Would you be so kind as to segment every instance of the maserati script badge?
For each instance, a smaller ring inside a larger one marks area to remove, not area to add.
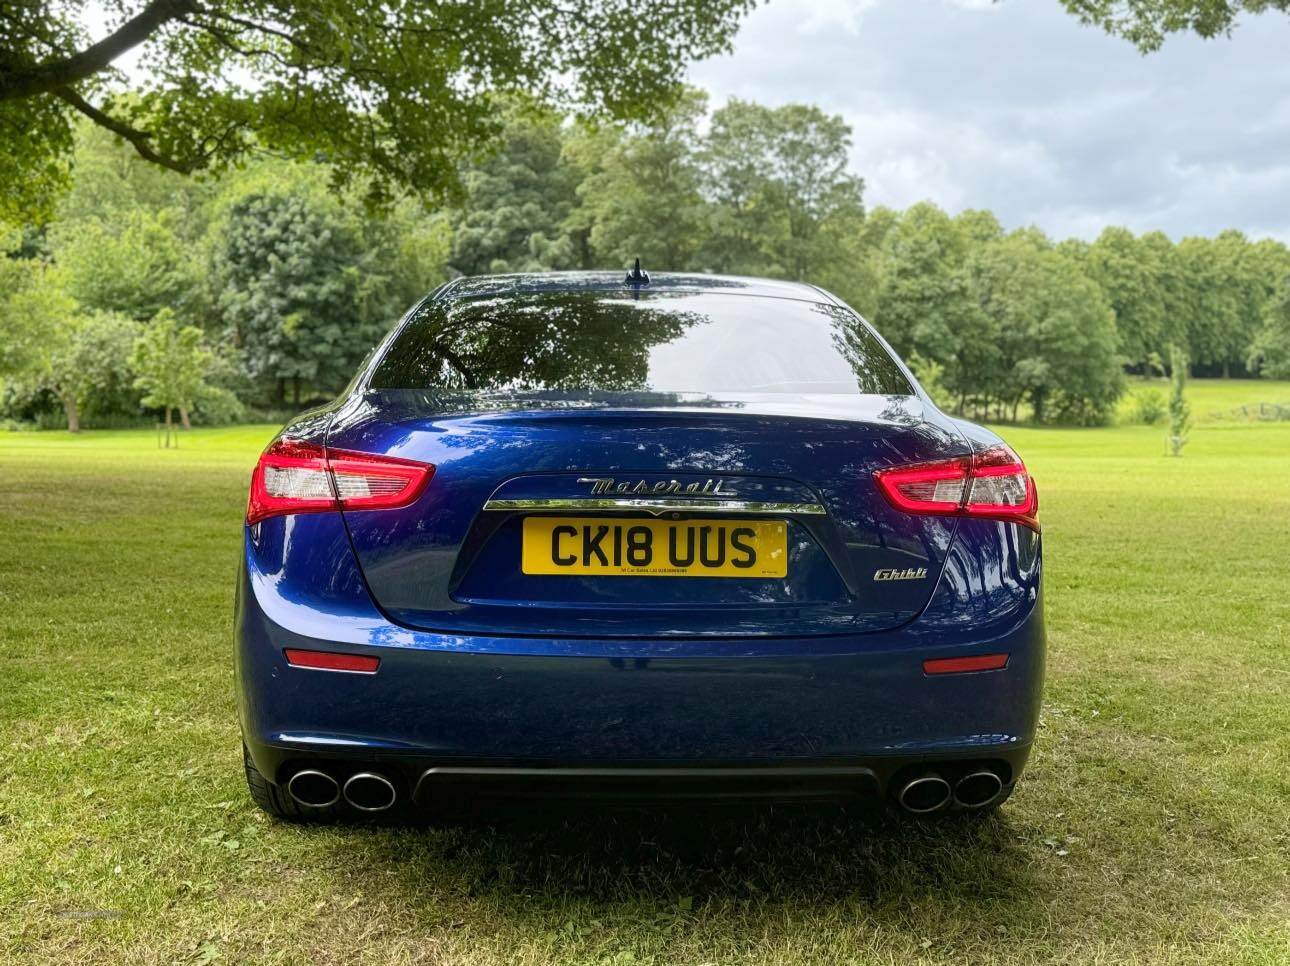
[[[723,485],[723,481],[708,479],[701,483],[696,482],[684,484],[674,479],[650,483],[642,479],[634,482],[617,480],[611,477],[593,478],[578,478],[578,483],[591,484],[591,495],[612,494],[648,495],[735,496],[734,492]]]

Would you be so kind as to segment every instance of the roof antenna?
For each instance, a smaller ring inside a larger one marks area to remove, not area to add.
[[[633,269],[628,272],[625,279],[626,284],[634,286],[648,285],[650,280],[648,273],[644,272],[641,267],[641,260],[637,256]]]

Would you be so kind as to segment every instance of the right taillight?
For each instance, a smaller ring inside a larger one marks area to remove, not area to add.
[[[878,488],[893,506],[908,513],[919,514],[953,515],[1010,520],[1038,530],[1037,512],[1038,502],[1034,483],[1022,461],[1010,447],[1001,444],[970,456],[877,470],[874,475]]]

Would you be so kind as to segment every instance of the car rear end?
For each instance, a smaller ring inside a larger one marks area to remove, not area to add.
[[[584,278],[460,285],[416,309],[340,402],[290,425],[262,456],[251,489],[237,612],[242,723],[253,787],[268,808],[297,815],[374,812],[408,803],[428,806],[474,794],[649,796],[887,797],[916,812],[992,806],[1008,794],[1026,761],[1036,721],[1043,668],[1040,541],[1033,484],[1018,458],[990,432],[939,413],[868,326],[826,294],[804,288],[772,289],[733,280],[657,279],[647,288]]]

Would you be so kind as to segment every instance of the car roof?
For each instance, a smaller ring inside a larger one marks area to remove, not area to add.
[[[625,271],[570,271],[566,272],[521,273],[462,277],[450,282],[437,293],[438,298],[472,298],[485,296],[574,292],[626,291],[638,289],[643,292],[672,291],[712,292],[805,300],[830,303],[835,301],[819,288],[805,283],[761,278],[693,273],[649,273],[649,282],[639,286],[627,284]]]

